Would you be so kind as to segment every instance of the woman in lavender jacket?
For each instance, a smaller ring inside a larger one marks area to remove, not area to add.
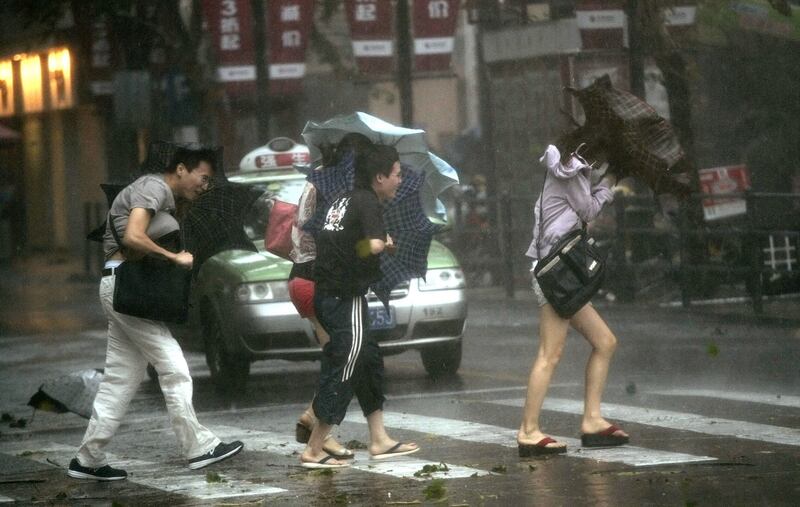
[[[593,348],[586,367],[584,412],[581,424],[582,442],[583,446],[620,445],[628,442],[628,434],[605,420],[601,415],[601,396],[605,385],[611,359],[618,340],[590,302],[568,319],[561,318],[547,301],[534,276],[533,289],[540,307],[539,349],[530,374],[522,422],[517,437],[520,457],[566,452],[566,445],[544,435],[539,425],[539,415],[551,378],[561,356],[570,325],[585,337]],[[545,257],[562,236],[595,218],[605,204],[612,201],[613,193],[605,177],[596,187],[591,185],[591,167],[579,156],[572,154],[563,161],[559,149],[550,144],[540,160],[547,168],[548,173],[542,195],[540,217],[540,200],[536,201],[533,240],[526,255],[533,259],[534,268],[538,259]],[[542,238],[538,237],[542,220]]]

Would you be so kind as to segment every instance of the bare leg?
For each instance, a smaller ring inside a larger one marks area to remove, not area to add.
[[[595,433],[608,428],[611,424],[601,416],[601,400],[607,378],[611,360],[617,345],[617,339],[604,320],[591,305],[587,305],[571,318],[570,322],[575,329],[586,338],[593,348],[586,367],[584,412],[581,427],[581,433]],[[619,430],[615,435],[626,436],[625,432]]]
[[[367,416],[367,420],[370,436],[370,442],[368,450],[372,455],[383,453],[397,444],[398,442],[389,437],[386,431],[383,420],[383,410],[376,410]],[[405,443],[395,450],[399,452],[407,451],[418,448],[417,443]]]
[[[316,337],[321,347],[322,347],[330,341],[330,336],[318,320],[317,318],[312,316],[307,318],[311,323]]]
[[[545,437],[539,426],[539,417],[542,405],[553,374],[561,356],[570,323],[556,314],[551,305],[547,304],[540,309],[540,322],[539,329],[540,341],[538,354],[533,363],[529,379],[526,399],[523,411],[523,419],[517,437],[518,443],[535,444]],[[546,447],[561,447],[565,444],[557,443],[551,443]]]
[[[300,457],[301,462],[317,462],[330,455],[323,449],[326,436],[330,433],[332,426],[321,421],[317,421],[317,423],[314,427],[306,447]],[[347,463],[336,459],[331,459],[326,462],[333,465]]]
[[[348,450],[329,433],[324,440],[324,450],[329,453],[334,455],[341,456],[348,453]],[[303,426],[312,430],[318,421],[313,409],[313,400],[298,419],[298,424]]]

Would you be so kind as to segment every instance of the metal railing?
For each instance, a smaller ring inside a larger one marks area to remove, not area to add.
[[[709,203],[709,195],[693,194],[673,216],[665,216],[653,196],[618,196],[591,229],[599,244],[607,250],[609,275],[605,286],[621,301],[632,301],[647,287],[664,280],[674,281],[680,289],[682,303],[687,307],[696,299],[709,296],[721,285],[728,284],[740,292],[742,284],[756,312],[763,311],[764,281],[776,276],[800,276],[797,254],[800,243],[800,194],[749,192],[714,196],[715,203],[725,199],[741,199],[745,205],[741,214],[707,222],[702,216],[702,202]],[[508,297],[513,297],[515,288],[529,285],[529,261],[524,254],[532,237],[534,198],[503,194],[498,197],[480,199],[464,196],[453,199],[452,228],[441,238],[456,253],[471,285],[504,285]],[[770,238],[779,238],[785,246],[777,263],[765,264]]]

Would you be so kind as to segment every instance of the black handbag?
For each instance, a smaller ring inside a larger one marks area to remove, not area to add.
[[[172,323],[185,323],[188,317],[191,270],[182,268],[167,260],[147,256],[137,261],[126,260],[115,269],[115,285],[113,299],[113,309],[120,313],[137,317]],[[121,249],[122,244],[113,224],[109,219],[113,236]]]
[[[605,255],[598,249],[593,238],[588,236],[584,222],[581,229],[573,230],[560,239],[547,256],[540,258],[534,270],[534,275],[545,297],[559,316],[568,319],[590,301],[600,288],[604,280],[606,263]],[[542,202],[543,194],[539,201],[539,234],[537,240],[537,252],[542,237],[543,225]],[[541,193],[544,194],[544,182]]]

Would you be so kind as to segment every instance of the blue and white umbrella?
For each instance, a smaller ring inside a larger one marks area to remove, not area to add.
[[[347,133],[360,133],[375,143],[392,146],[399,152],[400,162],[425,175],[425,181],[419,191],[422,208],[427,215],[445,220],[444,207],[437,197],[446,189],[459,183],[458,175],[452,166],[434,154],[430,152],[425,137],[425,131],[396,126],[381,119],[363,112],[357,112],[348,115],[338,116],[320,123],[308,121],[301,133],[311,152],[312,161],[321,159],[320,146],[337,144]]]

